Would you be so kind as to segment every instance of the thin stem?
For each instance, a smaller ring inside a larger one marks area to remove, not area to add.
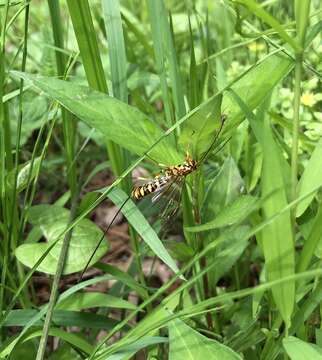
[[[19,161],[20,147],[21,135],[23,120],[23,93],[24,81],[21,77],[19,88],[19,110],[17,128],[16,132],[17,136],[16,140],[15,159],[14,167],[15,169],[15,175],[13,188],[12,195],[12,200],[10,218],[11,224],[10,222],[9,240],[10,244],[13,243],[11,248],[15,249],[18,245],[19,233],[19,227],[17,190],[17,182],[19,171]],[[29,3],[27,3],[25,7],[24,30],[23,50],[22,55],[21,71],[25,73],[27,57],[27,52],[29,17]],[[16,261],[18,272],[19,279],[22,283],[24,276],[24,271],[22,265],[17,259]],[[30,304],[27,289],[24,289],[24,295],[25,302]]]
[[[202,181],[200,172],[197,172],[194,177],[193,182],[194,180],[194,190],[193,209],[195,224],[201,224],[200,206],[199,195],[199,185],[200,181]],[[202,279],[203,285],[203,294],[205,299],[208,299],[210,296],[209,282],[208,277],[208,273],[205,273]],[[208,328],[208,330],[213,331],[214,326],[211,313],[206,312],[205,317]],[[200,259],[199,263],[201,270],[207,268],[207,260],[206,255]],[[205,247],[201,237],[199,234],[196,234],[197,238],[197,244],[198,242],[203,250]]]
[[[48,308],[39,345],[36,360],[43,360],[45,352],[52,318],[54,309],[57,299],[58,295],[59,283],[64,268],[65,262],[67,256],[69,245],[72,235],[73,229],[71,229],[64,238],[62,246],[57,265],[56,273],[54,278],[50,297],[48,305]],[[77,206],[77,198],[76,195],[72,202],[72,206],[70,214],[70,224],[74,219],[76,214]]]
[[[6,180],[5,178],[6,170],[6,116],[5,105],[3,102],[5,75],[5,31],[8,18],[9,1],[7,0],[3,15],[3,20],[0,16],[0,27],[1,31],[0,42],[0,114],[0,201],[1,199],[0,210],[1,221],[6,225],[7,212]],[[3,252],[1,255],[3,259],[2,262],[1,276],[0,299],[0,314],[3,310],[5,305],[5,289],[9,259],[9,243],[7,227],[3,225],[3,231],[2,248]],[[0,334],[0,340],[2,340],[2,331]]]
[[[302,61],[302,55],[297,55],[295,65],[295,77],[294,96],[293,111],[294,109],[293,132],[292,148],[291,169],[291,199],[295,201],[297,194],[297,187],[298,165],[298,146],[299,134],[300,118],[299,114],[300,108],[301,86]],[[296,207],[295,205],[292,212],[293,216],[293,220],[295,219]]]

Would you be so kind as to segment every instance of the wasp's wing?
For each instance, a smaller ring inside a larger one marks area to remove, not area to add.
[[[168,194],[173,190],[171,190],[174,184],[175,180],[175,178],[169,178],[169,181],[160,186],[153,194],[152,200],[151,198],[152,203],[156,203],[162,196],[168,196]]]
[[[176,213],[177,213],[180,207],[182,191],[183,186],[185,178],[181,176],[179,177],[175,177],[172,181],[167,190],[162,196],[162,200],[164,203],[160,209],[159,214],[161,221],[161,232],[163,237],[166,232],[170,229],[172,223],[174,222]]]

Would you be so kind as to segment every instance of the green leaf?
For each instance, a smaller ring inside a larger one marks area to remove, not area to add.
[[[214,340],[212,340],[200,334],[180,320],[178,319],[171,321],[168,328],[169,328],[169,360],[180,360],[184,359],[189,360],[201,359],[214,360],[225,360],[242,359],[238,354],[226,346]]]
[[[208,186],[204,201],[202,205],[202,219],[207,222],[212,220],[226,207],[239,197],[244,185],[243,180],[241,177],[239,170],[233,158],[231,157],[227,157],[218,174],[216,177],[211,178],[211,181]]]
[[[222,94],[214,97],[202,108],[187,119],[182,127],[182,131],[180,135],[179,142],[184,148],[189,150],[194,156],[194,158],[199,159],[211,146],[221,125],[221,110]]]
[[[190,227],[184,229],[191,232],[197,232],[220,228],[242,222],[249,214],[257,208],[258,198],[248,195],[242,195],[235,200],[222,210],[213,220],[204,224],[198,226]]]
[[[106,329],[111,330],[117,323],[117,321],[112,319],[107,318],[105,315],[101,315],[87,312],[83,312],[60,310],[54,310],[53,321],[57,326],[78,326],[86,328],[99,329]],[[28,309],[24,310],[12,310],[9,314],[3,325],[7,327],[18,326],[24,326],[28,324],[39,312],[39,310]],[[43,324],[43,320],[39,319],[32,325],[36,326],[40,326]]]
[[[20,147],[26,144],[27,140],[31,137],[35,130],[40,128],[48,119],[47,111],[48,107],[48,100],[45,96],[41,95],[35,97],[33,91],[29,91],[23,95],[22,114],[22,125],[20,137]],[[19,116],[19,109],[18,100],[10,103],[12,104],[13,116],[11,117],[12,125],[12,129],[16,129]],[[12,144],[16,144],[17,136],[17,131],[12,131],[11,136]]]
[[[19,72],[12,72],[16,75],[30,82],[36,87],[41,90],[49,97],[57,101],[89,126],[94,128],[101,132],[105,138],[111,140],[116,143],[132,152],[142,156],[151,146],[160,141],[150,152],[150,156],[157,161],[168,165],[177,164],[182,159],[176,151],[169,138],[165,137],[164,132],[145,115],[135,108],[128,105],[116,99],[84,86],[69,82],[47,77],[41,77]]]
[[[34,159],[31,170],[31,160],[19,166],[17,181],[16,185],[17,193],[19,193],[25,189],[28,185],[28,180],[32,181],[36,175],[39,169],[40,163],[40,159],[39,157]],[[16,170],[14,168],[8,175],[7,179],[7,183],[8,191],[12,191],[14,185],[15,179],[15,174]]]
[[[175,261],[174,261],[153,229],[142,214],[138,209],[130,198],[122,190],[118,188],[114,188],[108,195],[111,200],[119,207],[123,206],[122,207],[122,212],[129,222],[142,238],[144,241],[150,248],[157,257],[158,257],[176,273],[179,271]]]
[[[287,212],[280,215],[275,222],[267,226],[262,233],[264,255],[267,269],[267,276],[269,281],[277,279],[293,274],[295,269],[294,248],[290,212]],[[262,183],[263,211],[266,219],[277,213],[288,204],[281,166],[279,150],[273,138],[271,129],[267,120],[264,120],[263,129],[263,162]],[[291,282],[272,288],[274,299],[278,307],[285,322],[289,327],[291,315],[294,307],[294,300],[295,284]]]
[[[263,103],[255,117],[245,103],[237,94],[232,92],[233,97],[247,117],[258,141],[261,145],[263,152],[263,165],[261,182],[264,218],[268,219],[275,215],[280,214],[273,223],[268,224],[261,234],[261,243],[263,248],[265,260],[267,277],[269,281],[272,281],[294,274],[295,268],[295,262],[294,245],[290,211],[278,213],[288,205],[287,194],[288,185],[284,182],[285,164],[285,160],[282,156],[273,137],[272,130],[270,126],[269,120],[266,114],[270,99]],[[295,286],[294,281],[274,287],[272,290],[274,299],[283,319],[288,327],[290,326],[291,318],[294,307],[295,299]]]
[[[72,295],[66,299],[61,301],[56,307],[56,309],[59,309],[73,311],[79,311],[83,309],[97,307],[101,307],[116,308],[134,310],[137,308],[135,305],[121,298],[115,297],[107,294],[96,292],[83,292],[81,293],[76,293]]]
[[[311,156],[309,161],[306,166],[304,171],[298,184],[298,197],[299,197],[311,191],[321,185],[322,187],[322,138],[317,144]],[[313,193],[300,202],[297,206],[296,211],[296,216],[298,217],[302,215],[312,201],[316,193]]]
[[[30,223],[41,228],[43,235],[47,239],[48,243],[23,244],[18,247],[15,253],[19,261],[23,263],[25,266],[32,267],[47,249],[52,241],[55,241],[68,225],[69,221],[69,211],[62,207],[54,205],[38,205],[30,208]],[[86,264],[89,256],[94,250],[97,244],[102,237],[103,233],[93,222],[87,219],[82,219],[73,229],[72,237],[70,242],[68,254],[64,269],[64,274],[68,274],[82,270]],[[36,270],[51,274],[55,274],[57,263],[61,249],[63,238],[61,238]],[[97,262],[107,251],[108,247],[107,242],[103,241],[90,264]]]
[[[114,278],[126,285],[131,289],[137,292],[142,298],[146,299],[148,296],[148,294],[145,288],[140,284],[131,276],[126,272],[124,272],[119,269],[115,266],[103,263],[99,263],[94,266],[106,273],[111,274]]]
[[[287,353],[291,360],[321,360],[322,358],[322,349],[315,345],[301,340],[295,337],[289,337],[284,339],[283,340],[283,345]]]

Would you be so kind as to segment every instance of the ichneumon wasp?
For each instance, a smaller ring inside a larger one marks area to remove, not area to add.
[[[137,201],[142,199],[150,195],[153,195],[152,202],[153,203],[160,199],[163,195],[167,194],[171,203],[174,190],[172,189],[179,189],[180,197],[176,201],[179,206],[181,195],[181,191],[186,177],[197,170],[203,163],[214,147],[224,126],[226,119],[226,115],[222,113],[220,127],[215,135],[214,139],[208,148],[199,160],[193,159],[188,151],[186,154],[185,161],[181,164],[170,166],[164,166],[160,164],[163,168],[160,174],[156,175],[153,179],[148,181],[142,185],[136,186],[132,189],[130,196],[126,199],[112,219],[110,223],[105,230],[103,235],[94,250],[81,274],[80,281],[92,260],[95,253],[104,239],[106,234],[114,222],[119,213],[125,205],[129,199]],[[176,213],[178,207],[170,210],[169,204],[168,203],[161,213],[162,213],[161,217],[168,218]],[[230,139],[229,137],[215,153],[219,152],[226,144]]]

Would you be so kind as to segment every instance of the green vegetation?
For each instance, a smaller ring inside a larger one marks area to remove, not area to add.
[[[1,273],[0,296],[0,359],[49,359],[228,359],[322,359],[322,213],[321,190],[322,183],[321,40],[321,9],[319,0],[269,1],[241,0],[206,1],[198,0],[106,0],[28,1],[0,0],[0,255]],[[148,197],[137,203],[129,199],[134,174],[141,173],[152,179],[166,167],[184,163],[187,151],[198,163],[197,169],[184,178],[175,178],[176,191],[168,191],[152,206]],[[108,259],[120,238],[127,239],[125,250],[128,254],[125,268]],[[112,203],[122,210],[106,235],[108,224],[98,210],[104,206],[112,212]],[[155,282],[156,268],[162,275]],[[159,215],[168,212],[171,220]],[[174,217],[176,202],[180,209]],[[222,114],[226,119],[221,130]]]

